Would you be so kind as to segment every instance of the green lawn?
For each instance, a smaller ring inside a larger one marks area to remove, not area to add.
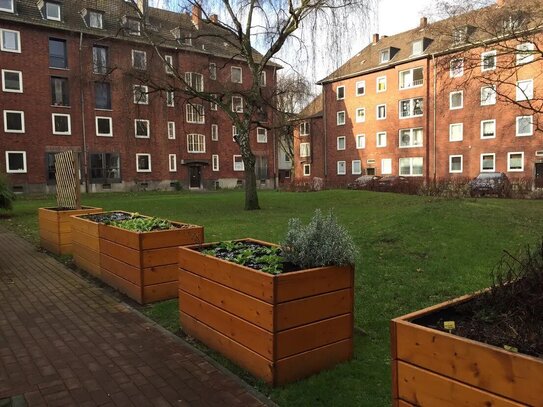
[[[281,406],[390,406],[389,319],[489,285],[491,270],[500,257],[503,249],[516,252],[528,243],[534,243],[541,237],[543,228],[543,202],[488,199],[445,200],[425,197],[375,193],[362,191],[335,190],[311,193],[260,192],[262,211],[243,212],[243,193],[238,191],[201,193],[160,193],[102,194],[85,196],[83,200],[86,205],[100,206],[108,210],[121,209],[204,225],[206,241],[251,237],[274,242],[280,241],[286,229],[287,219],[298,216],[307,221],[316,208],[333,208],[339,219],[351,232],[360,250],[356,268],[356,323],[367,335],[357,334],[354,360],[331,370],[283,388],[272,389],[250,380]],[[54,204],[52,200],[37,200],[23,199],[16,202],[14,216],[0,221],[37,244],[37,207]],[[174,331],[178,329],[175,300],[146,308],[146,313]]]

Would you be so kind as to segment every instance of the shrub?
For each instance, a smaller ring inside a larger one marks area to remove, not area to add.
[[[343,226],[339,225],[331,210],[326,216],[322,214],[321,210],[316,210],[314,215],[308,225],[303,225],[299,219],[290,219],[285,239],[281,246],[285,260],[298,266],[304,268],[320,267],[334,265],[343,265],[354,264],[356,255],[356,248],[351,236]]]
[[[9,185],[6,179],[0,174],[0,209],[11,210],[12,208],[13,202],[15,199],[15,195],[11,190]]]

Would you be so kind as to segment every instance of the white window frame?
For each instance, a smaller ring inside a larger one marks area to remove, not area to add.
[[[187,152],[193,154],[202,154],[206,153],[206,144],[205,135],[201,134],[193,133],[189,133],[191,134],[187,134]],[[191,138],[193,139],[191,144]],[[192,144],[192,149],[191,147]]]
[[[310,143],[306,142],[307,143],[300,143],[300,157],[303,158],[309,157],[311,156]]]
[[[366,85],[366,81],[364,80],[360,81],[357,81],[356,83],[355,92],[356,96],[363,96],[365,95]],[[363,92],[359,92],[359,89],[361,84],[362,84]]]
[[[52,131],[53,135],[71,135],[71,116],[70,114],[56,113],[52,113],[51,117],[52,121]],[[68,130],[65,132],[60,131],[56,131],[55,126],[55,118],[56,116],[65,117],[69,118],[68,119]]]
[[[390,158],[384,158],[382,159],[381,160],[381,175],[388,175],[392,174],[392,159]],[[386,166],[385,164],[386,162]]]
[[[449,173],[462,173],[463,171],[463,155],[449,155]],[[452,165],[453,158],[460,158],[460,170],[453,170]]]
[[[355,113],[355,120],[357,123],[361,123],[365,122],[366,115],[365,112],[365,108],[356,108]],[[360,117],[359,112],[363,112],[363,115],[361,116]]]
[[[0,29],[0,51],[15,53],[21,53],[21,36],[20,31],[5,29]],[[16,33],[17,39],[17,49],[9,49],[4,47],[4,32],[15,33]]]
[[[219,155],[217,154],[213,154],[212,157],[212,171],[217,172],[220,170],[220,164]]]
[[[133,100],[134,104],[144,105],[148,105],[149,103],[149,95],[148,86],[144,85],[133,85]],[[138,89],[139,89],[140,95],[145,97],[143,98],[139,98],[137,97],[138,93]]]
[[[351,171],[352,175],[361,175],[362,171],[362,161],[360,160],[352,160],[351,167]],[[358,170],[355,170],[355,163],[359,164],[358,165]]]
[[[517,116],[516,119],[516,136],[519,137],[523,137],[532,136],[533,134],[533,129],[534,125],[533,120],[533,116],[529,115],[530,116]],[[530,132],[528,133],[519,133],[519,123],[521,119],[525,119],[526,118],[530,118]]]
[[[186,84],[197,92],[204,92],[204,75],[196,72],[185,72],[184,76]]]
[[[365,134],[358,134],[354,137],[356,137],[356,148],[359,149],[365,149],[366,145],[366,138]]]
[[[422,157],[403,157],[398,159],[398,173],[400,176],[411,177],[422,177],[424,174],[424,158]],[[422,159],[421,174],[414,174],[413,171],[413,167],[414,169],[413,161],[416,159]],[[410,173],[408,174],[401,174],[402,162],[402,160],[409,160],[410,165],[409,163]]]
[[[209,65],[208,69],[209,71],[209,78],[212,80],[217,80],[217,67],[216,63],[211,62]]]
[[[306,177],[310,176],[311,174],[311,164],[303,164],[302,168],[303,170],[303,176]]]
[[[113,124],[112,119],[111,117],[101,116],[96,116],[95,118],[95,122],[96,136],[101,137],[113,137]],[[99,120],[107,120],[109,123],[109,129],[110,129],[109,133],[99,133],[99,128],[98,124]]]
[[[261,87],[266,87],[267,85],[267,73],[266,71],[262,71],[260,72],[259,85]]]
[[[337,175],[346,175],[346,161],[342,160],[338,161],[337,162],[336,167],[336,171]],[[341,172],[341,168],[342,166],[342,170]]]
[[[376,78],[376,93],[381,93],[386,92],[387,88],[387,77],[385,76],[381,76]],[[379,86],[380,82],[383,82],[384,84],[384,88],[381,90],[379,90]]]
[[[417,55],[421,55],[424,51],[424,41],[423,39],[419,39],[412,42],[411,47],[412,50],[411,55],[413,56]],[[420,46],[420,51],[418,50],[416,50],[416,46]]]
[[[379,63],[381,64],[389,62],[391,59],[391,50],[390,48],[386,48],[386,49],[381,50],[379,54]]]
[[[23,78],[22,71],[20,71],[3,69],[1,70],[2,80],[2,91],[8,93],[22,93],[24,92],[23,85]],[[19,85],[20,85],[18,90],[8,89],[6,87],[5,73],[14,73],[18,74],[19,80]]]
[[[242,96],[232,96],[231,101],[231,108],[232,112],[237,113],[243,113],[244,109],[244,101]],[[237,103],[234,101],[238,101]]]
[[[418,66],[420,67],[416,67],[409,69],[400,71],[398,74],[399,84],[399,89],[402,90],[407,89],[411,89],[421,87],[424,85],[424,71],[423,67]],[[417,84],[415,84],[415,80],[413,79],[414,75],[414,71],[419,69],[422,70],[423,78],[421,83]],[[402,79],[403,75],[401,75],[407,72],[410,72],[411,80],[411,82],[406,84],[405,81],[402,85]]]
[[[104,16],[102,12],[92,10],[90,11],[89,12],[89,26],[90,28],[103,29],[103,26]],[[99,25],[95,25],[91,24],[95,21],[99,21]],[[99,18],[94,19],[93,20],[93,16],[97,16]]]
[[[236,83],[241,84],[243,83],[243,71],[242,67],[236,66],[232,66],[231,69],[231,78],[230,78],[232,83]],[[235,70],[239,70],[239,81],[235,81],[233,75]]]
[[[527,79],[525,80],[520,80],[516,82],[516,101],[523,101],[530,100],[534,98],[534,83],[533,79]],[[522,86],[524,84],[529,84],[529,86],[525,89],[524,90]]]
[[[343,85],[336,87],[336,100],[344,100],[345,98],[346,93],[345,86]],[[340,98],[340,93],[339,91],[341,88],[343,96],[341,97]]]
[[[490,51],[482,53],[481,54],[481,72],[486,72],[495,70],[497,66],[497,53],[494,49],[494,51]],[[485,59],[489,56],[493,57],[493,67],[487,68],[484,67],[484,65]]]
[[[134,119],[134,132],[135,138],[150,138],[150,121],[147,119]],[[137,126],[138,122],[142,122],[146,123],[147,131],[147,135],[142,136],[137,134]]]
[[[146,51],[132,49],[132,68],[143,71],[147,70],[147,55]],[[136,62],[135,55],[137,54],[143,54],[143,68],[137,67],[135,65],[135,60]]]
[[[387,116],[387,105],[385,104],[380,104],[376,106],[376,120],[386,120]],[[380,108],[384,108],[384,116],[380,116],[379,114]]]
[[[175,95],[174,91],[170,90],[166,91],[166,106],[169,107],[175,107]]]
[[[205,124],[205,113],[203,105],[198,104],[186,103],[186,122],[193,124]],[[198,110],[201,110],[201,115],[200,113]]]
[[[169,154],[168,157],[169,168],[169,172],[177,172],[177,158],[176,154]],[[172,160],[173,157],[173,161]],[[173,166],[172,165],[173,162]]]
[[[345,125],[346,121],[346,116],[345,111],[338,111],[336,116],[337,122],[336,122],[338,126],[343,125]],[[343,118],[342,121],[340,121],[340,116],[344,117]]]
[[[233,125],[232,128],[232,136],[234,143],[236,139],[236,138],[239,134],[237,126]]]
[[[57,3],[47,1],[46,3],[45,1],[45,17],[47,20],[56,21],[62,21],[62,14],[61,5]],[[49,13],[49,9],[50,5],[51,7],[55,7],[58,12],[58,17],[52,16]]]
[[[376,147],[379,148],[383,148],[387,146],[387,132],[377,132],[376,135]],[[384,144],[380,144],[380,135],[383,135]]]
[[[165,64],[165,73],[170,75],[174,74],[173,61],[173,56],[171,55],[166,55],[164,56]]]
[[[342,151],[346,149],[346,137],[344,136],[338,136],[336,142],[336,148],[338,151]],[[340,142],[342,141],[343,143],[343,147],[340,146]]]
[[[25,133],[25,112],[23,111],[11,110],[4,110],[3,112],[4,128],[4,132],[7,133],[12,133],[21,134]],[[22,129],[20,130],[11,130],[7,128],[7,114],[9,114],[10,113],[16,113],[20,114],[21,118]]]
[[[496,157],[495,153],[482,153],[480,156],[480,172],[495,172],[496,164]],[[492,156],[493,161],[493,165],[492,169],[483,169],[483,157],[486,156]]]
[[[301,123],[300,122],[299,128],[300,136],[309,136],[310,132],[310,123],[309,121],[305,121]]]
[[[424,114],[424,98],[420,97],[414,97],[416,98],[404,99],[399,101],[398,106],[398,110],[399,118],[402,119],[407,119],[411,118],[422,117]],[[410,107],[409,108],[409,112],[410,114],[406,116],[402,116],[402,103],[405,102],[409,102]],[[422,112],[419,114],[414,114],[415,108],[415,102],[420,99],[421,100],[422,108]]]
[[[525,165],[525,161],[524,159],[525,157],[524,152],[508,152],[507,155],[507,172],[524,172]],[[514,154],[519,154],[521,155],[522,165],[520,169],[511,169],[511,155],[513,155]]]
[[[495,84],[490,86],[485,86],[481,87],[480,95],[481,103],[480,101],[481,106],[489,106],[494,105],[496,104],[497,96],[496,88]],[[485,102],[484,95],[484,93],[486,89],[492,89],[492,93],[489,94],[493,96],[487,99],[491,101],[489,102]]]
[[[169,140],[175,140],[176,138],[176,126],[174,121],[167,121],[167,136]]]
[[[262,127],[257,127],[257,143],[267,143],[267,129]]]
[[[219,135],[218,124],[211,124],[211,141],[218,141],[219,139]]]
[[[480,138],[483,139],[492,139],[496,138],[496,120],[494,119],[488,119],[486,120],[482,120],[480,126]],[[484,136],[484,129],[485,123],[493,123],[494,127],[494,135],[492,136]]]
[[[516,64],[517,66],[526,64],[532,62],[534,59],[535,44],[531,42],[525,42],[516,46]]]
[[[449,110],[456,110],[463,109],[464,105],[464,95],[462,90],[458,91],[454,91],[450,92],[449,97]],[[453,105],[453,95],[456,95],[459,94],[461,95],[461,102],[459,106],[455,107]]]
[[[27,168],[26,151],[7,151],[5,152],[6,166],[6,173],[14,173],[12,174],[19,173],[27,173]],[[22,154],[23,158],[23,167],[25,167],[21,170],[10,170],[9,167],[9,155],[12,154]]]
[[[147,153],[137,153],[136,156],[136,171],[142,173],[148,173],[152,172],[151,154]],[[148,158],[149,169],[140,169],[139,164],[139,157],[142,156],[147,156]]]
[[[418,127],[414,128],[400,129],[398,132],[399,142],[398,144],[399,148],[418,148],[423,147],[424,141],[424,131],[422,127]],[[420,130],[421,130],[422,134],[421,141],[421,145],[413,144],[414,139],[413,135],[415,131]],[[402,145],[402,132],[406,132],[404,131],[409,131],[410,144],[408,145]]]
[[[244,163],[241,155],[233,155],[233,171],[244,171]],[[238,158],[241,160],[240,162],[236,162],[236,158]]]
[[[464,74],[464,59],[462,58],[455,58],[450,61],[450,68],[449,66],[450,74],[450,78],[458,78],[463,76]],[[461,66],[457,73],[455,72],[454,67],[454,63],[460,61],[461,61]]]
[[[462,142],[463,140],[463,123],[451,123],[449,126],[449,142]],[[452,139],[453,133],[453,127],[460,127],[461,131],[461,135],[459,139]]]
[[[14,13],[15,11],[15,0],[10,0],[11,4],[11,8],[0,8],[0,11]]]

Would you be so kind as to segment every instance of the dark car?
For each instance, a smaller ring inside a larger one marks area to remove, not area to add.
[[[511,184],[506,174],[494,172],[490,173],[482,173],[469,182],[470,195],[473,197],[477,196],[492,195],[496,195],[499,197],[506,197],[510,196],[511,190]]]
[[[375,184],[375,190],[383,192],[403,192],[410,185],[410,181],[407,177],[399,176],[382,176]]]
[[[351,189],[367,189],[371,190],[374,189],[376,182],[381,178],[380,176],[372,175],[364,175],[359,177],[352,183],[348,184],[348,188]]]

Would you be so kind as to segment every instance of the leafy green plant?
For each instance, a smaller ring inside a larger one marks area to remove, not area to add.
[[[356,247],[352,238],[348,232],[343,226],[339,225],[332,211],[325,215],[318,208],[308,225],[303,225],[299,219],[290,219],[287,233],[284,241],[281,246],[284,259],[302,268],[307,268],[320,267],[334,265],[343,265],[354,264],[356,256]]]
[[[124,220],[118,221],[112,221],[105,223],[107,224],[118,227],[120,228],[137,232],[147,232],[157,230],[165,230],[174,229],[173,225],[169,221],[162,219],[156,218],[138,217],[136,216],[131,219]]]
[[[4,176],[0,175],[0,209],[11,210],[13,206],[13,202],[15,199],[15,194],[11,190],[7,181]]]

